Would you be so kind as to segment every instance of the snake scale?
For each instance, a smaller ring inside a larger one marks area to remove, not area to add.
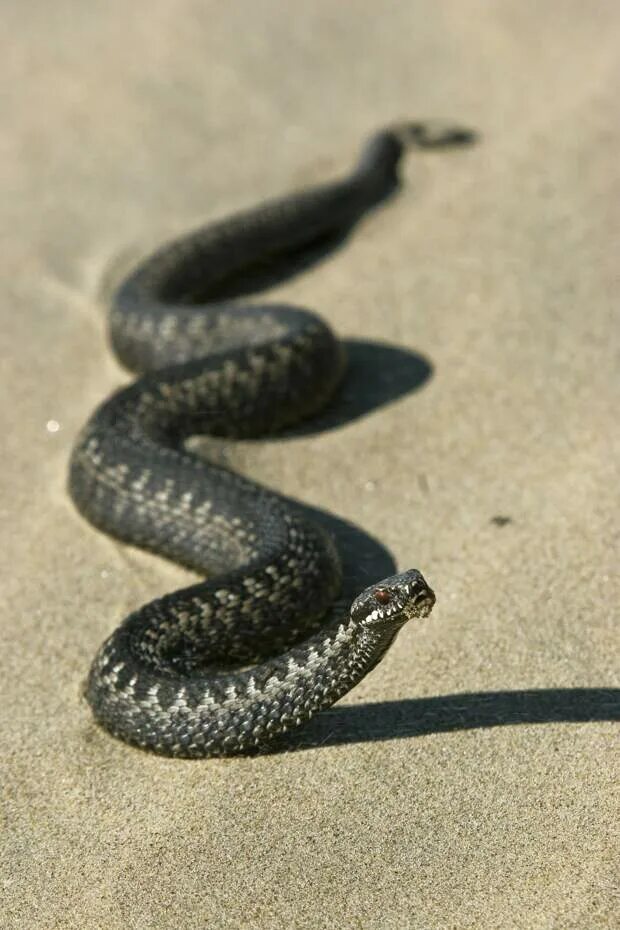
[[[207,757],[260,750],[342,696],[377,664],[406,620],[427,617],[436,598],[418,570],[408,570],[373,584],[346,606],[339,602],[341,563],[330,534],[294,510],[279,495],[188,450],[184,440],[196,434],[236,438],[263,436],[310,416],[326,405],[342,377],[345,361],[340,343],[320,317],[299,308],[216,300],[218,286],[266,258],[298,251],[351,224],[396,187],[398,162],[406,145],[434,146],[467,142],[466,132],[409,123],[376,133],[368,140],[354,169],[342,178],[222,219],[159,248],[122,281],[113,299],[109,321],[110,341],[119,360],[140,377],[105,401],[85,424],[70,457],[69,491],[80,513],[104,533],[175,561],[208,579],[150,602],[128,616],[98,650],[84,689],[97,722],[127,742],[172,756]]]

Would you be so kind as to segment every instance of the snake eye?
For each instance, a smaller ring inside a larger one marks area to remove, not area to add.
[[[387,605],[391,600],[391,595],[389,591],[383,588],[380,588],[375,591],[375,597],[378,602],[383,605]]]

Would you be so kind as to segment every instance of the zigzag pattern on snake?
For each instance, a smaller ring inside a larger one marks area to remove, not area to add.
[[[96,527],[118,539],[162,555],[208,579],[155,600],[129,615],[97,651],[84,691],[96,719],[114,735],[136,745],[173,756],[200,757],[241,753],[263,747],[341,697],[378,663],[404,622],[429,614],[436,598],[418,570],[409,570],[371,585],[348,606],[338,602],[341,576],[339,556],[329,535],[264,487],[188,452],[184,440],[197,433],[233,438],[270,434],[317,412],[330,399],[344,372],[342,346],[322,318],[291,306],[221,302],[211,298],[220,285],[266,257],[300,250],[351,224],[396,185],[396,167],[405,145],[436,146],[469,141],[464,131],[408,123],[371,136],[354,170],[343,178],[263,205],[204,227],[158,249],[125,279],[114,296],[109,323],[112,346],[119,360],[140,377],[102,403],[82,430],[71,455],[69,491],[79,511]]]

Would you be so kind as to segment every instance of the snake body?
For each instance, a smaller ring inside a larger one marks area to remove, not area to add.
[[[168,755],[190,757],[235,754],[261,748],[340,698],[377,664],[405,621],[429,614],[435,597],[419,572],[412,569],[375,583],[347,605],[340,603],[341,565],[332,538],[272,491],[187,451],[185,440],[196,433],[236,438],[270,434],[319,410],[333,394],[344,369],[343,349],[328,326],[315,314],[287,306],[220,302],[212,298],[220,285],[266,257],[296,251],[350,225],[395,186],[397,165],[405,144],[433,145],[464,141],[457,130],[435,135],[421,124],[379,132],[368,141],[354,170],[343,178],[263,205],[206,226],[156,250],[123,281],[112,300],[110,339],[118,359],[140,377],[102,403],[82,430],[71,455],[69,491],[78,509],[95,527],[121,540],[162,555],[208,578],[153,601],[128,616],[97,651],[84,690],[96,720],[125,741]]]

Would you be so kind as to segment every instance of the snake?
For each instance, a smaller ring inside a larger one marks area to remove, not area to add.
[[[350,226],[398,187],[398,164],[408,146],[432,147],[468,142],[467,131],[426,123],[402,123],[372,134],[348,174],[219,219],[164,244],[138,263],[113,292],[108,319],[109,339],[119,362],[138,377],[103,401],[81,430],[70,455],[68,491],[78,511],[97,529],[116,539],[176,562],[203,580],[158,598],[130,613],[98,649],[82,690],[98,724],[129,744],[173,757],[200,758],[271,751],[281,738],[342,697],[379,663],[405,622],[428,617],[436,595],[416,568],[373,582],[348,603],[342,603],[342,562],[332,535],[274,491],[190,449],[190,438],[201,434],[230,440],[267,437],[318,413],[336,393],[346,367],[343,346],[327,323],[314,312],[284,304],[220,298],[222,287],[265,262],[301,253]]]

